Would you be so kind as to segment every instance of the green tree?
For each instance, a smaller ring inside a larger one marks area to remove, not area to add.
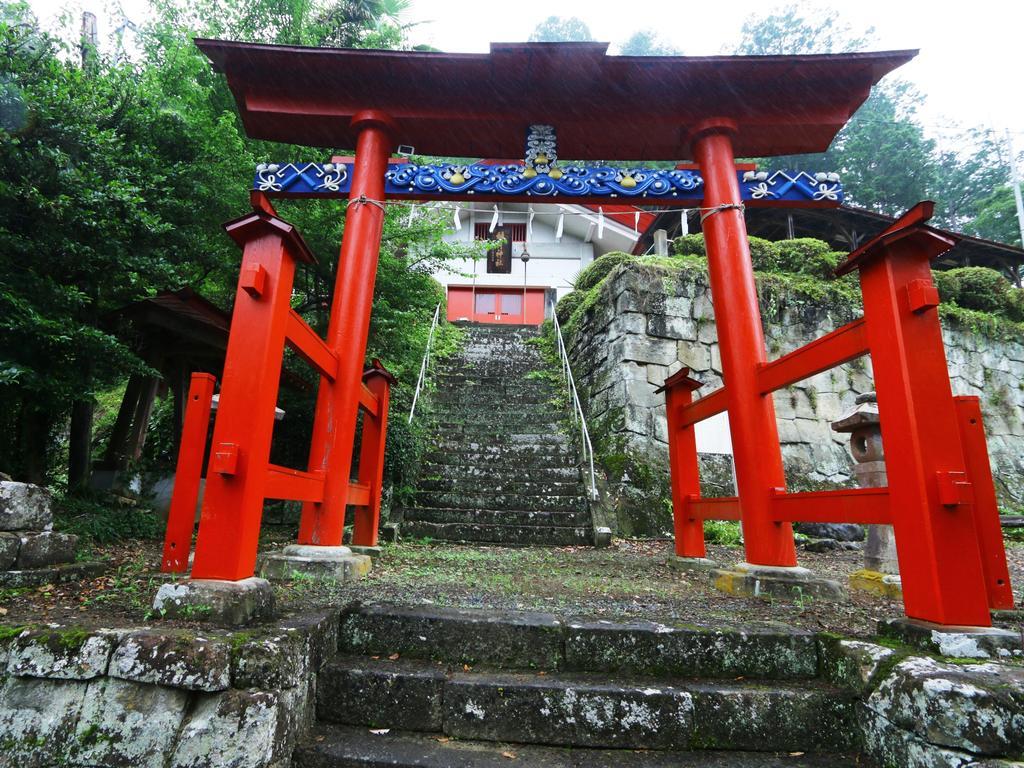
[[[108,324],[110,312],[155,290],[189,283],[201,285],[226,269],[230,251],[215,235],[217,223],[246,198],[243,190],[231,187],[231,170],[250,159],[240,143],[234,118],[194,109],[181,95],[160,90],[153,71],[116,62],[98,61],[87,72],[76,68],[57,44],[24,24],[0,25],[6,101],[27,118],[7,122],[0,136],[0,329],[0,391],[7,434],[16,437],[0,448],[2,463],[23,476],[40,481],[45,475],[47,442],[72,413],[72,439],[89,427],[94,392],[142,365]]]
[[[1020,231],[1013,191],[1009,184],[996,188],[978,202],[976,215],[965,228],[969,234],[1007,244],[1022,246]]]
[[[934,142],[926,137],[922,127],[916,120],[916,105],[923,98],[907,82],[889,78],[877,86],[824,153],[795,156],[779,156],[761,161],[768,167],[830,171],[837,171],[841,174],[848,203],[891,215],[900,213],[929,194],[938,184]],[[753,16],[745,22],[735,53],[747,55],[783,55],[841,52],[864,49],[873,40],[873,28],[858,32],[842,21],[836,10],[808,16],[797,6],[791,5],[769,14]]]
[[[579,42],[594,41],[587,25],[577,17],[567,17],[551,16],[538,24],[529,38],[529,42]]]
[[[683,55],[681,51],[670,44],[661,40],[654,30],[641,30],[636,32],[622,44],[619,51],[619,55],[636,56],[676,56]]]
[[[858,33],[842,20],[838,12],[834,10],[825,11],[814,15],[808,15],[797,5],[790,5],[766,14],[750,16],[742,25],[740,41],[734,52],[745,55],[787,55],[842,52],[862,50],[873,41],[874,27]]]
[[[937,156],[937,177],[933,192],[934,198],[941,203],[937,213],[937,220],[942,226],[996,240],[1006,234],[1000,226],[991,227],[997,220],[987,218],[979,224],[978,219],[985,207],[990,206],[995,191],[1007,181],[1010,171],[1005,154],[1005,146],[990,130],[974,128],[966,131],[951,142],[949,147],[942,149]],[[1019,232],[1014,236],[1019,240]]]
[[[922,98],[906,81],[891,80],[875,87],[871,95],[839,134],[824,157],[829,169],[838,171],[843,179],[849,203],[891,215],[897,215],[921,200],[933,195],[939,183],[934,141],[926,137],[922,127],[915,119],[914,105]]]
[[[161,0],[155,21],[140,30],[141,53],[137,62],[99,58],[83,73],[72,52],[36,30],[20,5],[0,5],[0,210],[0,435],[0,469],[33,481],[60,480],[68,470],[52,461],[66,437],[69,416],[77,407],[84,413],[76,429],[88,439],[91,405],[97,395],[145,367],[109,319],[112,311],[155,292],[190,285],[229,310],[237,277],[238,251],[219,225],[245,211],[254,165],[265,160],[329,158],[331,152],[247,140],[226,84],[190,41],[195,36],[224,36],[266,42],[329,42],[319,21],[325,8],[296,0],[250,0],[236,5],[205,0]],[[370,350],[401,373],[416,367],[439,290],[429,275],[431,265],[451,252],[439,242],[444,229],[439,217],[422,217],[403,235],[404,212],[388,211],[389,234],[381,260],[381,280]],[[281,208],[307,237],[322,263],[299,283],[295,298],[309,320],[323,330],[344,219],[344,202],[309,201]],[[345,38],[355,44],[372,46],[386,37],[402,46],[406,39],[391,15],[375,16],[371,9],[368,31]],[[392,398],[400,410],[409,376]],[[308,443],[292,452],[296,465],[304,461]],[[399,12],[401,2],[370,4]]]

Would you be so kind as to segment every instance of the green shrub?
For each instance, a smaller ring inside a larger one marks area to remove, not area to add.
[[[941,302],[946,303],[958,303],[960,287],[960,282],[957,275],[955,274],[957,270],[942,270],[932,272],[934,282],[938,290]]]
[[[562,297],[558,302],[556,308],[556,314],[559,321],[563,325],[568,322],[574,311],[584,300],[586,296],[586,292],[582,290],[576,289]]]
[[[755,271],[766,272],[779,271],[779,252],[777,243],[756,237],[749,237],[749,244],[752,264]]]
[[[1006,313],[1009,319],[1019,322],[1024,322],[1024,289],[1018,288],[1011,288],[1006,294],[1007,308]]]
[[[738,546],[742,542],[739,523],[734,521],[706,520],[704,523],[704,534],[706,543],[730,546]]]
[[[574,287],[578,291],[587,291],[599,283],[618,265],[625,262],[635,260],[632,255],[624,252],[614,251],[599,257],[578,274]]]
[[[998,271],[985,267],[963,267],[949,270],[943,280],[956,282],[954,301],[961,307],[989,312],[1006,313],[1009,308],[1009,294],[1013,285]]]
[[[778,255],[777,266],[781,271],[810,274],[814,272],[808,271],[808,264],[824,257],[831,253],[831,248],[826,242],[813,238],[797,238],[775,242]]]
[[[813,238],[795,238],[797,239],[779,241],[775,243],[778,256],[776,267],[777,271],[805,274],[824,279],[833,279],[835,267],[847,257],[845,253],[832,251],[831,246],[824,241]]]
[[[685,235],[675,238],[672,242],[671,252],[675,255],[690,256],[706,256],[706,251],[704,238],[703,234],[693,234]]]

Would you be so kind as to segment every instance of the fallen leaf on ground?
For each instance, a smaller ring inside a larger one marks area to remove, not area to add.
[[[508,759],[516,759],[516,755],[512,752],[510,751],[505,751],[501,753],[503,758],[504,757]]]
[[[400,654],[399,653],[395,653],[388,656],[388,659],[394,661],[394,660],[398,660],[400,658]]]

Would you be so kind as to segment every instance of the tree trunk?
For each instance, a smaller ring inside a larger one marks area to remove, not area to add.
[[[153,405],[161,379],[154,377],[147,377],[144,381],[144,385],[137,404],[133,421],[126,448],[127,457],[130,462],[138,461],[141,456],[145,441],[150,417]]]
[[[139,374],[132,374],[129,379],[122,400],[118,414],[109,439],[103,465],[105,469],[113,470],[124,469],[126,465],[126,443],[130,434],[133,420],[139,399],[146,382],[146,378]]]
[[[22,450],[22,464],[20,470],[15,476],[26,482],[43,485],[47,482],[47,451],[52,424],[52,420],[47,412],[40,410],[32,402],[22,401],[19,421],[20,443]]]
[[[94,403],[90,400],[76,400],[72,406],[70,426],[68,480],[69,489],[74,490],[87,488],[91,476],[92,434]]]

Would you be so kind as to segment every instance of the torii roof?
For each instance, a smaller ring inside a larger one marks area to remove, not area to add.
[[[448,157],[522,157],[529,124],[555,125],[561,157],[581,160],[677,160],[688,155],[687,133],[702,120],[726,116],[740,123],[734,146],[738,157],[822,152],[883,76],[914,57],[918,51],[901,51],[787,56],[648,57],[608,56],[606,43],[492,43],[489,54],[476,54],[292,47],[201,39],[195,43],[227,77],[248,134],[254,138],[330,148],[353,148],[356,138],[348,122],[357,111],[372,109],[386,111],[399,125],[398,143],[412,145],[418,154]]]

